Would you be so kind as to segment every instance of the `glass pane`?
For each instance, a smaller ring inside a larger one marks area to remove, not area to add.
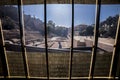
[[[30,75],[32,77],[45,77],[47,76],[46,71],[46,63],[45,48],[45,42],[44,27],[44,5],[42,4],[33,4],[29,5],[23,5],[24,17],[25,33],[25,41],[27,53],[28,62]],[[36,1],[38,0],[34,0]]]
[[[107,4],[109,5],[102,4],[101,6],[100,21],[99,33],[98,42],[98,47],[96,59],[95,69],[95,73],[94,76],[108,76],[109,74],[110,67],[111,61],[114,45],[116,33],[117,25],[118,21],[118,17],[120,9],[120,5],[118,4],[114,5],[116,4]]]
[[[48,48],[49,52],[48,50],[49,58],[49,63],[50,77],[68,77],[69,69],[70,48],[71,42],[71,33],[69,32],[71,29],[71,5],[69,4],[47,4],[47,30]]]
[[[13,76],[24,76],[25,72],[24,74],[23,60],[22,56],[20,39],[19,20],[18,13],[18,9],[17,5],[4,5],[0,6],[0,16],[2,21],[2,25],[4,38],[6,51],[8,60],[8,63],[10,71],[10,75]]]
[[[74,19],[74,49],[72,50],[74,50],[73,54],[74,52],[73,57],[73,64],[72,73],[72,77],[87,77],[89,73],[89,71],[91,56],[92,50],[93,38],[95,18],[95,6],[97,5],[93,4],[75,4]]]

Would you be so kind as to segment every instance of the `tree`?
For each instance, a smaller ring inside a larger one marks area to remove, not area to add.
[[[93,36],[93,33],[94,27],[90,26],[89,25],[86,29],[86,35],[89,36]]]
[[[48,33],[54,33],[55,29],[55,23],[51,20],[49,20],[47,24],[47,29]]]

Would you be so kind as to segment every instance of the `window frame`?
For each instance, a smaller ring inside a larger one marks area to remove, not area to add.
[[[72,5],[72,21],[71,25],[72,29],[71,36],[71,42],[70,55],[69,70],[69,74],[68,79],[85,79],[83,78],[88,79],[116,79],[117,66],[119,62],[118,63],[119,58],[120,48],[120,41],[119,43],[120,35],[120,13],[119,16],[117,28],[117,32],[116,35],[114,48],[113,52],[112,57],[110,68],[109,75],[108,77],[94,77],[94,72],[96,57],[98,41],[98,35],[100,19],[101,0],[96,0],[96,16],[95,20],[94,35],[94,40],[92,48],[92,54],[91,59],[89,72],[89,76],[87,77],[71,77],[72,73],[72,69],[73,53],[73,46],[74,30],[74,3],[75,5],[74,0],[70,0],[70,2]],[[19,23],[20,29],[20,37],[21,43],[22,55],[24,64],[25,74],[25,78],[30,78],[32,79],[29,74],[29,69],[27,56],[26,49],[25,40],[24,25],[24,21],[22,5],[23,5],[23,0],[17,0],[18,4]],[[9,68],[8,63],[6,51],[5,46],[3,34],[2,29],[1,19],[0,21],[0,38],[1,44],[0,44],[2,64],[4,76],[4,78],[12,78],[16,76],[10,76]],[[47,34],[47,13],[46,15],[47,11],[47,2],[48,1],[44,0],[44,20],[45,26],[44,24],[45,28],[44,26],[45,34],[44,32],[45,36],[45,45],[46,61],[47,77],[47,79],[52,79],[54,78],[50,78],[49,73],[50,75],[49,70],[49,64],[48,51]],[[33,77],[33,78],[37,79],[40,79],[40,77]],[[58,79],[62,79],[64,78],[60,78]],[[24,76],[20,77],[23,78],[23,77]],[[17,75],[16,77],[18,78]],[[120,76],[119,77],[120,79]]]

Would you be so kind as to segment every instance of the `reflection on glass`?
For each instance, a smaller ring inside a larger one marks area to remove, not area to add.
[[[5,45],[7,55],[9,68],[10,70],[10,75],[13,76],[24,76],[25,72],[24,74],[23,60],[21,52],[20,39],[19,21],[18,12],[18,7],[17,9],[16,5],[4,5],[0,6],[0,17],[2,21],[2,26]]]
[[[95,69],[95,73],[94,76],[108,76],[109,74],[110,67],[112,54],[114,46],[115,39],[117,26],[118,20],[119,15],[120,5],[101,5],[101,9],[100,20],[99,35],[98,42],[98,47],[96,59]]]
[[[50,77],[68,77],[69,67],[70,50],[71,40],[71,33],[69,32],[71,29],[71,5],[69,4],[47,4],[47,32],[48,46],[49,52],[48,50],[49,56],[49,69]]]
[[[84,77],[88,76],[89,72],[90,61],[91,57],[91,53],[93,41],[94,26],[95,20],[94,21],[95,17],[95,6],[97,5],[83,4],[85,5],[81,4],[77,4],[75,5],[74,20],[75,22],[74,23],[75,27],[74,25],[74,49],[72,50],[77,51],[72,53],[74,53],[73,56],[73,64],[72,73],[72,77]]]
[[[24,17],[24,23],[25,27],[24,25],[25,31],[25,40],[27,55],[29,68],[30,76],[33,77],[45,77],[47,76],[46,71],[46,63],[45,48],[45,39],[44,39],[45,37],[44,30],[45,32],[44,27],[44,6],[43,4],[39,4],[37,5],[23,5]]]

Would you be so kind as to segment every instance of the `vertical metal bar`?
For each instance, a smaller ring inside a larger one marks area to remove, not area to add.
[[[25,73],[26,78],[29,78],[29,70],[27,57],[25,45],[25,39],[24,26],[24,18],[23,17],[24,13],[23,15],[22,3],[23,5],[22,0],[18,0],[18,7],[19,19],[20,33],[21,47],[22,51],[23,61],[24,65]]]
[[[92,78],[93,80],[94,72],[95,65],[96,57],[97,48],[98,40],[99,29],[100,15],[101,1],[102,0],[96,0],[96,19],[94,33],[94,39],[92,53],[90,66],[89,77],[90,78]]]
[[[120,80],[120,64],[119,66],[119,71],[118,76],[118,80]]]
[[[115,78],[116,77],[117,67],[119,61],[120,47],[120,13],[119,16],[117,28],[116,34],[115,43],[113,51],[111,63],[110,68],[109,77],[113,76]]]
[[[49,68],[48,55],[48,50],[47,37],[47,11],[46,0],[44,0],[44,22],[45,34],[45,46],[46,58],[46,62],[47,74],[47,79],[49,79]]]
[[[69,79],[71,79],[72,73],[72,67],[73,55],[73,48],[74,36],[74,0],[71,1],[72,5],[72,26],[71,39],[71,46],[70,57],[70,61],[69,74]]]
[[[2,60],[2,66],[4,78],[10,78],[10,74],[9,69],[7,56],[5,46],[3,34],[2,27],[2,23],[0,18],[0,52],[1,50],[0,56]]]
[[[120,80],[120,68],[119,71],[118,80]]]

